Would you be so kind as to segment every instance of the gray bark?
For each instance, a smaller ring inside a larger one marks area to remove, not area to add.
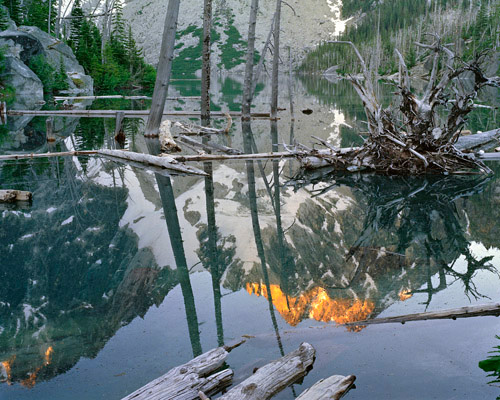
[[[212,0],[204,0],[203,29],[203,39],[202,62],[201,102],[201,115],[202,125],[209,126],[210,114],[210,90],[211,68],[210,60],[211,44],[212,11]]]
[[[254,63],[255,41],[255,33],[259,0],[252,0],[250,13],[248,37],[248,44],[246,58],[246,62],[244,84],[243,95],[242,114],[242,118],[248,120],[250,119],[250,114],[253,97],[253,71]]]
[[[282,0],[277,0],[276,4],[276,8],[274,26],[274,46],[273,59],[272,82],[272,87],[271,110],[271,118],[276,120],[277,116],[278,105],[279,77],[280,46],[280,31],[281,9],[281,4]]]
[[[306,375],[308,371],[313,365],[315,356],[315,349],[309,343],[302,343],[298,349],[277,360],[270,363],[258,369],[256,373],[232,389],[227,393],[219,398],[221,400],[264,400],[269,399],[294,382],[298,379]]]
[[[335,375],[326,379],[322,379],[316,383],[310,388],[303,392],[296,400],[340,400],[352,387],[356,378],[355,376],[351,375],[346,377],[346,376]]]
[[[170,156],[161,156],[163,157],[153,156],[148,154],[131,152],[118,150],[100,150],[96,153],[103,156],[113,157],[118,159],[127,160],[144,163],[146,165],[152,165],[178,172],[205,176],[206,173],[196,168],[185,165]]]
[[[198,399],[198,393],[201,391],[208,394],[216,393],[231,383],[233,374],[233,370],[227,369],[212,375],[210,375],[224,364],[228,353],[222,346],[201,355],[183,365],[174,368],[162,376],[144,386],[133,393],[123,398],[122,400],[161,400],[165,399],[186,400],[191,400]]]
[[[484,305],[465,307],[455,309],[445,310],[434,312],[428,312],[397,316],[382,318],[378,318],[370,320],[354,322],[345,324],[347,326],[393,323],[403,323],[413,321],[418,321],[440,319],[449,319],[464,318],[482,316],[500,316],[500,303],[496,304]]]
[[[145,131],[145,135],[153,135],[157,134],[161,123],[168,91],[172,66],[174,55],[175,40],[180,2],[180,0],[169,0],[162,41],[156,79],[151,108]]]

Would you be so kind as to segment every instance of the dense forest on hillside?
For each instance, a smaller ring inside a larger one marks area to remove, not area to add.
[[[425,51],[418,50],[414,45],[416,41],[421,42],[425,33],[439,33],[446,42],[454,43],[456,53],[469,59],[473,54],[486,49],[500,49],[500,2],[495,0],[414,0],[410,1],[398,0],[387,2],[378,2],[374,0],[343,0],[342,19],[350,19],[346,31],[339,39],[353,42],[358,46],[373,72],[379,75],[387,75],[397,72],[398,66],[394,51],[395,47],[405,55],[407,65],[411,68],[426,57]],[[301,67],[301,71],[310,73],[321,72],[337,64],[341,73],[350,73],[359,71],[358,62],[350,48],[330,43],[323,43],[308,55]]]
[[[72,49],[78,61],[83,67],[86,73],[94,78],[94,88],[97,93],[110,94],[125,89],[139,89],[147,92],[153,90],[156,74],[155,69],[144,61],[142,51],[137,45],[133,37],[131,28],[125,24],[123,17],[123,7],[122,0],[115,1],[113,7],[110,11],[111,21],[111,28],[109,34],[104,36],[94,22],[83,10],[81,0],[75,0],[69,18],[59,25],[56,20],[58,11],[56,1],[40,1],[0,0],[0,22],[0,29],[7,29],[9,17],[18,25],[24,25],[35,26],[65,41]],[[46,94],[54,93],[68,88],[64,85],[64,79],[60,79],[61,71],[54,71],[44,60],[42,56],[32,62],[29,66],[42,80]]]

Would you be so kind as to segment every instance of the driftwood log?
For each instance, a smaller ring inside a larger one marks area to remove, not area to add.
[[[326,379],[322,379],[316,383],[310,388],[304,391],[301,395],[297,397],[297,400],[339,400],[352,388],[356,377],[353,375],[347,376],[335,375]]]
[[[165,155],[160,157],[142,153],[138,153],[119,150],[99,150],[96,154],[120,160],[132,161],[163,168],[177,172],[188,174],[192,174],[206,176],[207,174],[203,171],[197,168],[183,164],[183,163],[170,156]]]
[[[13,190],[0,190],[0,202],[11,203],[18,201],[31,201],[32,199],[32,193],[27,191]]]
[[[198,399],[200,391],[209,395],[217,393],[232,383],[233,371],[228,369],[215,373],[214,372],[223,366],[231,348],[219,347],[197,357],[185,364],[174,368],[162,376],[151,382],[121,400],[163,400],[167,399],[184,400],[191,400]]]
[[[315,357],[315,350],[313,346],[307,343],[302,343],[298,349],[281,358],[270,363],[258,369],[256,373],[220,397],[219,400],[264,400],[269,399],[301,377],[305,376],[314,363]]]
[[[418,313],[398,316],[382,318],[378,318],[370,320],[360,321],[345,324],[345,326],[367,325],[391,323],[403,323],[413,321],[419,321],[441,319],[450,319],[465,318],[483,316],[500,316],[500,303],[496,304],[474,306],[431,312]]]

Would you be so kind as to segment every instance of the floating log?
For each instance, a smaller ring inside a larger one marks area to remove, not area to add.
[[[106,95],[102,96],[68,96],[70,97],[56,96],[54,97],[54,101],[77,100],[91,100],[110,99],[114,99],[137,100],[151,100],[153,97],[145,96],[135,96],[113,95]],[[176,100],[198,100],[202,98],[199,96],[180,96],[176,97],[168,97],[167,100],[175,101]]]
[[[0,202],[11,203],[18,201],[31,201],[32,199],[32,193],[27,191],[13,190],[0,190]]]
[[[98,153],[94,149],[89,151],[73,151],[50,153],[38,153],[20,154],[16,154],[0,155],[0,161],[11,160],[16,160],[33,159],[53,157],[64,156],[83,156],[94,155]]]
[[[313,346],[307,343],[302,343],[298,349],[281,358],[266,365],[260,368],[250,377],[220,397],[219,400],[264,400],[269,399],[301,377],[305,376],[314,363],[315,355],[315,350]]]
[[[213,143],[212,142],[202,143],[183,135],[177,137],[178,141],[185,143],[192,146],[197,147],[209,152],[214,151],[220,152],[222,153],[231,155],[242,154],[242,152],[236,149],[229,147]]]
[[[132,161],[155,166],[178,172],[182,173],[206,176],[207,174],[202,170],[186,165],[181,162],[177,161],[174,157],[165,155],[160,157],[142,153],[138,153],[119,150],[98,150],[97,154],[122,160]]]
[[[193,155],[180,155],[172,156],[174,159],[180,162],[188,162],[207,161],[242,160],[274,159],[297,157],[300,154],[296,152],[277,152],[273,153],[264,153],[242,154],[229,155],[227,154],[215,154]]]
[[[166,399],[185,400],[194,400],[199,398],[199,391],[209,395],[214,394],[231,384],[233,375],[233,371],[228,369],[212,374],[223,365],[230,351],[224,347],[220,347],[201,355],[182,365],[172,369],[164,375],[151,382],[129,395],[121,400],[162,400]]]
[[[353,375],[348,376],[334,375],[326,379],[322,379],[316,383],[310,388],[303,392],[296,400],[339,400],[352,388],[356,377]]]
[[[500,129],[496,129],[490,131],[479,133],[473,135],[461,136],[457,141],[455,145],[457,149],[462,151],[469,150],[473,150],[486,145],[491,144],[492,146],[497,143],[500,136]]]
[[[27,115],[42,116],[54,116],[77,117],[77,118],[88,117],[116,118],[117,112],[122,111],[124,112],[126,118],[146,118],[149,114],[149,110],[84,110],[72,109],[70,110],[8,110],[6,115],[15,116]],[[198,111],[167,111],[162,114],[165,116],[177,116],[200,117],[201,113]],[[253,113],[251,118],[270,118],[270,113]],[[221,117],[226,116],[227,113],[213,111],[211,114],[212,117]],[[229,112],[228,114],[232,117],[241,117],[241,112]]]
[[[473,306],[439,311],[435,312],[429,312],[419,313],[397,316],[360,321],[343,324],[346,326],[352,326],[367,325],[391,323],[403,323],[413,321],[417,321],[441,319],[450,319],[465,318],[483,316],[500,316],[500,303],[496,304]]]

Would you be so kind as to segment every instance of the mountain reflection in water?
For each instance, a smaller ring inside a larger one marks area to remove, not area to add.
[[[73,382],[83,361],[90,360],[110,371],[116,365],[139,362],[133,348],[152,338],[144,332],[153,325],[147,315],[155,315],[159,325],[171,315],[176,317],[158,336],[158,360],[148,360],[143,376],[133,367],[127,368],[127,382],[120,381],[112,397],[117,399],[177,364],[247,332],[249,324],[266,331],[280,355],[292,350],[287,331],[297,332],[301,340],[309,340],[313,326],[328,327],[393,313],[396,307],[412,312],[463,306],[476,302],[500,302],[484,281],[499,283],[497,271],[500,242],[500,199],[499,166],[494,177],[395,177],[318,172],[295,176],[296,165],[279,160],[201,164],[208,177],[163,176],[98,158],[77,157],[39,161],[0,163],[0,186],[34,191],[33,206],[0,206],[0,383],[0,397],[27,392],[23,398],[44,398],[37,389],[51,382]],[[58,150],[113,147],[113,123],[94,120],[82,121],[74,134],[76,120],[60,123]],[[275,122],[257,121],[242,125],[242,136],[214,139],[250,152],[274,151],[283,140]],[[357,123],[363,108],[351,109],[352,99],[340,95],[338,108],[351,130],[341,125],[339,144],[349,145],[359,139]],[[127,124],[129,149],[156,154],[159,142],[143,139],[138,121]],[[340,330],[361,346],[378,347],[369,336],[377,328],[358,326]],[[139,322],[146,324],[121,355],[108,344]],[[312,130],[305,119],[290,127],[289,143]],[[38,140],[18,143],[17,150],[44,151],[46,144]],[[322,113],[314,111],[327,121],[325,134],[330,134],[331,106],[327,101]],[[38,139],[45,122],[37,119],[33,124]],[[331,331],[325,331],[318,341],[331,339]],[[175,348],[164,358],[166,343]],[[200,276],[208,277],[200,288]],[[105,352],[109,359],[97,359]]]

